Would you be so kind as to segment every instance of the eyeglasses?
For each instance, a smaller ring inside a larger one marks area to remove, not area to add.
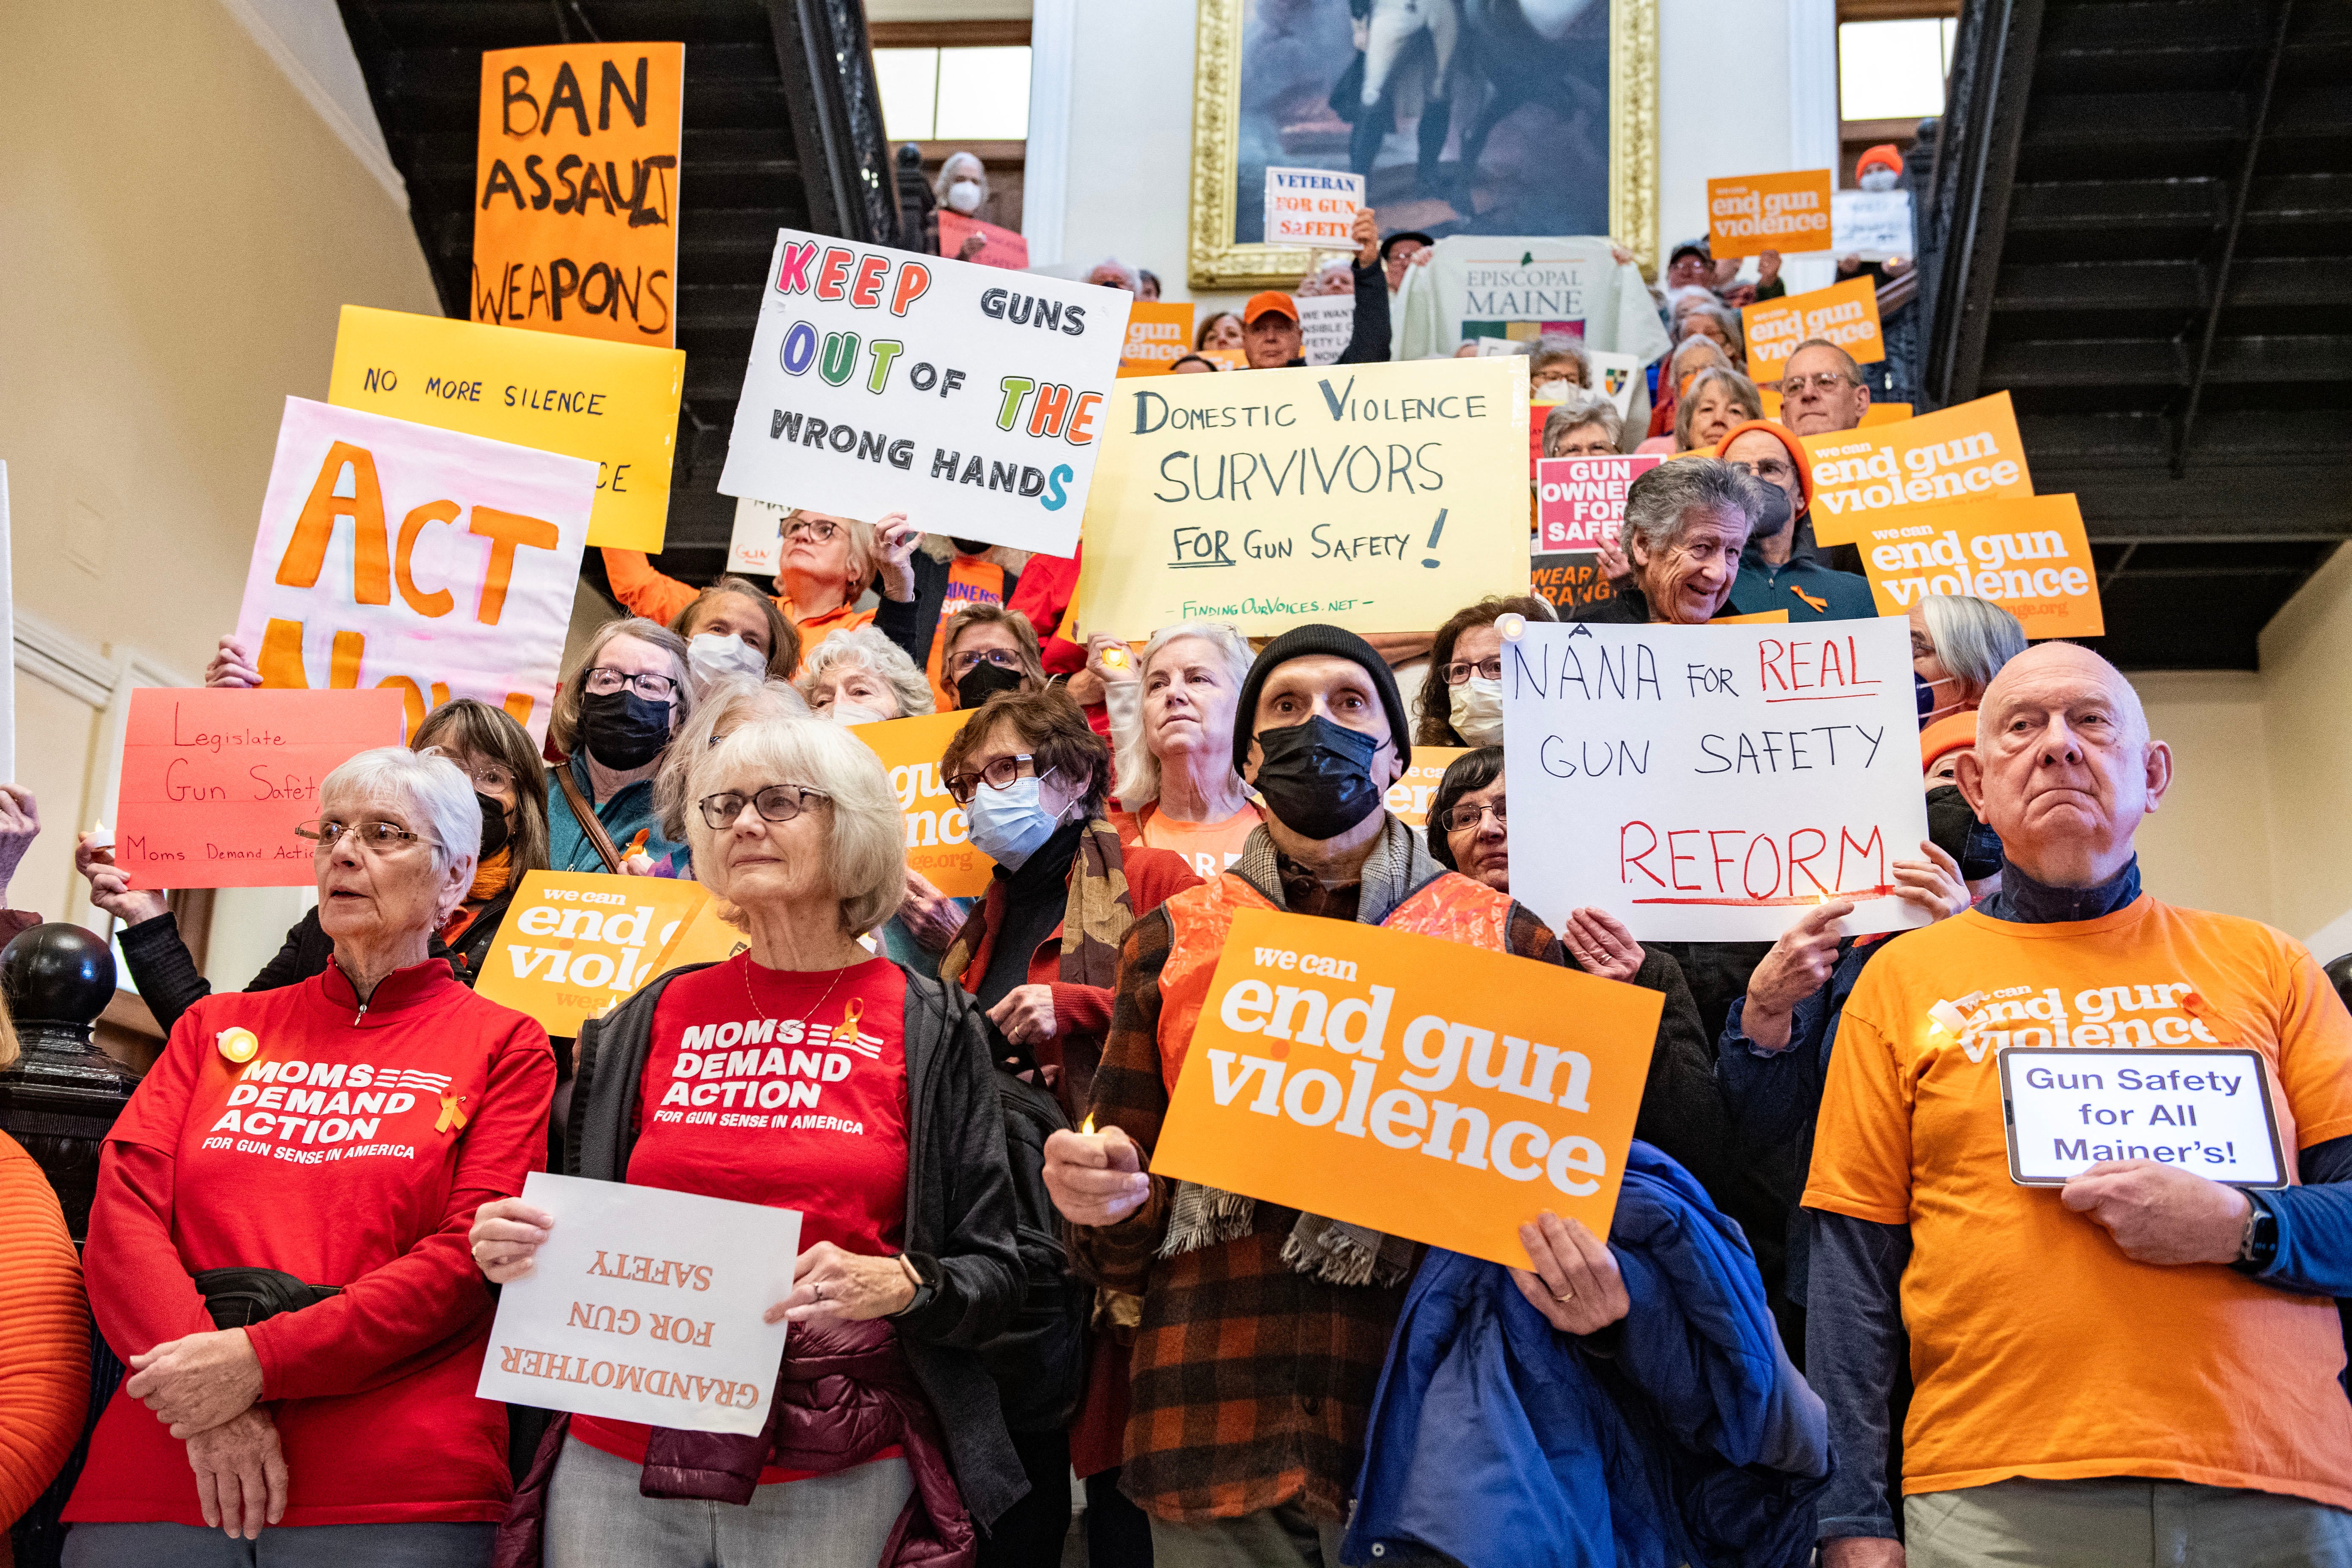
[[[815,543],[829,542],[841,530],[841,525],[832,521],[802,519],[789,523],[782,531],[782,537],[787,543],[804,538]]]
[[[1442,826],[1448,832],[1470,831],[1477,828],[1485,816],[1491,814],[1498,828],[1507,828],[1505,803],[1497,802],[1486,805],[1459,804],[1448,808],[1442,816]]]
[[[1792,465],[1782,458],[1753,461],[1738,460],[1730,462],[1729,466],[1741,472],[1770,482],[1784,483],[1795,479],[1796,471]]]
[[[1571,370],[1546,370],[1533,374],[1530,378],[1531,388],[1559,384],[1562,384],[1581,388],[1582,383]]]
[[[960,651],[952,655],[948,661],[948,668],[952,678],[960,679],[984,661],[999,668],[1018,669],[1022,664],[1021,656],[1017,650],[999,647],[982,650]]]
[[[1491,680],[1499,680],[1502,673],[1502,661],[1498,655],[1475,663],[1461,661],[1447,663],[1440,671],[1446,685],[1463,685],[1474,675]]]
[[[398,824],[383,820],[349,823],[331,818],[310,819],[297,825],[294,830],[298,836],[315,842],[315,853],[321,856],[331,853],[347,833],[356,835],[361,847],[374,855],[394,854],[408,843],[436,844]]]
[[[457,763],[457,766],[483,793],[494,795],[510,793],[516,788],[517,777],[512,771],[501,764],[486,763]]]
[[[1018,778],[1025,776],[1045,778],[1056,770],[1049,768],[1041,773],[1036,770],[1033,757],[1026,753],[995,759],[981,770],[954,774],[944,781],[948,794],[961,805],[969,805],[982,783],[999,791],[1009,788]]]
[[[1546,456],[1552,458],[1618,456],[1617,446],[1612,442],[1601,437],[1581,443],[1567,442],[1547,449]]]
[[[1807,376],[1788,376],[1783,378],[1780,389],[1783,398],[1795,398],[1810,389],[1824,395],[1832,395],[1840,386],[1859,384],[1840,372],[1822,372]]]
[[[701,798],[697,805],[708,827],[719,832],[737,825],[747,804],[765,821],[782,823],[795,819],[814,804],[828,802],[832,797],[824,791],[800,785],[780,784],[765,787],[748,796],[739,792],[722,792]]]
[[[607,695],[619,692],[625,687],[647,700],[667,701],[672,698],[678,685],[671,677],[649,673],[634,675],[609,668],[598,667],[588,671],[584,684],[585,692],[592,695]]]

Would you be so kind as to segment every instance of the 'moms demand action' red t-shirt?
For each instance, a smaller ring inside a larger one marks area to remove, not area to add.
[[[828,1241],[855,1255],[886,1257],[901,1249],[907,1200],[908,1089],[904,1039],[905,975],[888,960],[877,958],[843,970],[803,973],[767,969],[742,954],[671,982],[656,1006],[638,1113],[640,1131],[628,1165],[629,1183],[801,1212],[801,1247]],[[593,1447],[642,1464],[650,1430],[641,1424],[575,1415],[571,1433]],[[801,1473],[770,1467],[761,1476],[763,1485],[799,1479]]]
[[[232,1266],[272,1268],[341,1294],[247,1329],[265,1375],[261,1401],[276,1422],[290,1481],[284,1526],[502,1520],[510,1496],[504,1407],[474,1396],[493,1301],[467,1251],[467,1234],[478,1205],[520,1194],[527,1172],[542,1167],[554,1063],[544,1030],[522,1015],[474,995],[436,960],[386,976],[363,1009],[339,968],[280,990],[211,994],[186,1012],[107,1139],[84,1262],[92,1310],[109,1345],[126,1358],[213,1326],[192,1276]],[[204,1524],[184,1442],[121,1389],[100,1416],[67,1521]],[[222,1053],[223,1036],[256,1052],[241,1065]]]

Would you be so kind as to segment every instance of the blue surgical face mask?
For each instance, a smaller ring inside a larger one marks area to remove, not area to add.
[[[1015,871],[1052,836],[1059,823],[1040,803],[1040,779],[1034,776],[1018,778],[1002,790],[982,783],[966,809],[971,841],[983,853],[1011,871]]]

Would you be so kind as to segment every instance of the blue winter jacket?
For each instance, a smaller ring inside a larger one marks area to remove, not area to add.
[[[1433,1549],[1468,1568],[1671,1568],[1677,1564],[1803,1568],[1814,1549],[1814,1497],[1827,1482],[1831,1463],[1824,1407],[1783,1353],[1756,1265],[1742,1235],[1681,1166],[1645,1142],[1633,1142],[1610,1239],[1632,1302],[1622,1323],[1584,1341],[1552,1330],[1497,1264],[1433,1250],[1410,1289],[1372,1405],[1356,1510],[1341,1555],[1351,1565],[1410,1562]]]

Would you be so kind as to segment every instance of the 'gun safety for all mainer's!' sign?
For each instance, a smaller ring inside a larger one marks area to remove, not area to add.
[[[767,277],[719,491],[866,519],[902,510],[919,527],[1060,556],[1074,554],[1110,391],[1119,366],[1131,297],[1127,292],[782,229]]]

